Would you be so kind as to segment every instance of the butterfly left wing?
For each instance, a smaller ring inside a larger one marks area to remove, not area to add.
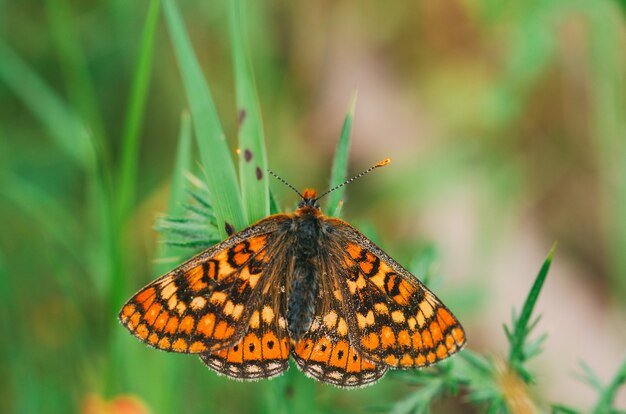
[[[327,219],[334,229],[329,251],[339,252],[334,255],[335,264],[331,267],[340,273],[334,277],[338,280],[346,306],[350,309],[348,321],[351,342],[358,352],[375,363],[391,367],[407,369],[431,365],[459,351],[465,345],[465,333],[459,322],[438,298],[415,277],[349,224],[337,219]]]
[[[262,291],[268,283],[271,268],[269,251],[279,250],[280,239],[277,229],[287,219],[287,215],[275,215],[263,220],[199,254],[140,290],[123,306],[118,318],[128,330],[145,343],[162,350],[185,353],[200,353],[233,347],[245,334],[254,308],[262,299]]]

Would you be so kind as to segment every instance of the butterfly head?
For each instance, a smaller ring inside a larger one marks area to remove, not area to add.
[[[319,210],[320,206],[317,200],[317,194],[315,190],[307,188],[303,191],[302,195],[302,199],[298,205],[298,208],[302,208],[309,207]]]

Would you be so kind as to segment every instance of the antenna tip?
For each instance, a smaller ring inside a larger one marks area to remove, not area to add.
[[[390,163],[391,161],[391,159],[389,158],[387,158],[374,165],[374,168],[382,167]]]

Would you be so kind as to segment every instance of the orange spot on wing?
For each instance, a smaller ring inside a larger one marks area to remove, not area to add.
[[[463,330],[459,328],[455,328],[452,330],[452,334],[458,346],[462,345],[465,341],[465,336]]]
[[[165,350],[169,350],[171,346],[171,343],[169,339],[170,338],[164,337],[158,342],[158,347]]]
[[[430,325],[430,330],[433,342],[438,343],[442,341],[443,337],[440,326],[437,322],[433,321]]]
[[[257,336],[253,333],[249,333],[243,340],[243,357],[246,361],[253,360],[259,360],[265,357],[265,352],[261,345],[261,342]],[[278,346],[276,343],[276,349]]]
[[[134,314],[136,309],[134,305],[132,304],[127,304],[122,310],[122,317],[125,322],[130,316],[131,316]]]
[[[267,236],[258,236],[253,238],[249,239],[249,247],[248,249],[253,252],[257,252],[263,248],[266,244]],[[257,255],[257,259],[259,258]]]
[[[325,337],[322,337],[315,345],[312,353],[309,359],[318,362],[322,362],[326,363],[329,358],[332,346],[331,342]]]
[[[330,362],[329,360],[330,365],[340,368],[346,367],[347,363],[347,359],[349,351],[349,344],[345,341],[339,341],[333,348],[331,355]]]
[[[152,303],[154,299],[155,293],[155,288],[151,287],[151,288],[146,289],[135,296],[134,300],[139,303],[143,306],[144,310],[147,310]]]
[[[229,337],[233,334],[234,330],[234,328],[230,326],[224,321],[220,321],[215,328],[214,332],[213,333],[213,337],[217,339],[224,339]]]
[[[361,364],[362,360],[360,356],[356,351],[354,348],[350,347],[349,350],[348,359],[348,363],[346,369],[349,372],[360,372],[361,370]]]
[[[423,356],[425,355],[420,354],[415,358],[415,362],[417,366],[424,366],[426,363],[426,358]]]
[[[180,338],[179,337],[172,345],[172,349],[175,351],[180,352],[184,352],[187,350],[188,346],[187,342],[184,339]]]
[[[205,314],[199,321],[197,326],[196,331],[197,332],[208,338],[210,337],[213,331],[215,323],[215,314]]]
[[[141,316],[140,313],[136,312],[130,318],[128,324],[128,328],[132,330],[139,324]]]
[[[385,348],[391,347],[395,345],[396,341],[395,335],[392,329],[388,326],[384,326],[381,330],[381,341],[384,349]]]
[[[154,303],[144,315],[144,320],[149,324],[147,325],[152,325],[156,319],[162,308],[160,304],[156,303]]]
[[[405,367],[410,367],[414,365],[414,359],[408,354],[404,354],[400,361],[400,365],[401,365]]]
[[[392,366],[397,366],[398,362],[398,358],[394,355],[390,354],[384,358],[384,362]]]
[[[271,332],[269,332],[264,335],[262,339],[262,343],[263,357],[270,359],[279,359],[281,356],[281,345],[276,336]]]
[[[199,353],[203,352],[207,350],[206,346],[202,343],[198,341],[195,341],[189,348],[189,352],[194,353]]]
[[[412,336],[412,344],[414,349],[417,350],[419,350],[423,347],[421,335],[419,331],[415,331]]]
[[[202,264],[191,269],[186,273],[185,272],[185,277],[188,283],[190,288],[194,291],[198,291],[208,287],[206,283],[202,281],[202,278],[204,270]]]
[[[456,323],[454,319],[450,313],[445,309],[442,307],[438,309],[437,313],[438,319],[442,329],[445,329],[446,327],[454,325]]]
[[[191,332],[194,327],[195,322],[192,316],[187,315],[182,319],[178,328],[178,332],[187,333],[191,333]]]
[[[378,348],[379,344],[379,335],[373,332],[370,332],[370,334],[361,338],[361,343],[366,349],[371,350]]]
[[[155,344],[157,343],[158,339],[159,339],[157,334],[155,333],[151,333],[148,337],[148,342],[154,345]]]
[[[357,244],[349,243],[346,248],[346,250],[350,256],[354,259],[360,258],[362,250],[359,246],[355,245]]]
[[[243,362],[244,356],[244,349],[241,345],[241,343],[236,346],[235,346],[228,350],[227,358],[226,358],[228,362],[237,364],[241,364]]]
[[[407,347],[411,345],[411,338],[407,330],[403,330],[398,333],[398,338],[397,338],[399,346],[403,346]]]
[[[164,333],[171,334],[175,333],[178,326],[179,319],[175,316],[170,316],[170,317],[164,329]]]
[[[141,339],[144,340],[147,338],[149,332],[147,327],[145,324],[141,324],[137,326],[136,332],[137,336]]]
[[[425,348],[432,348],[433,346],[433,344],[431,336],[429,331],[423,331],[422,334],[422,338],[423,344]]]
[[[432,352],[429,352],[426,358],[430,364],[434,363],[436,359],[436,355],[431,351]]]
[[[442,344],[440,344],[437,349],[436,352],[438,359],[443,359],[448,355],[447,348]]]
[[[370,262],[362,262],[360,263],[359,264],[361,269],[365,274],[369,274],[372,270],[373,268],[373,264]]]
[[[166,311],[162,311],[157,318],[153,326],[155,330],[160,331],[164,328],[167,322],[169,317],[169,313]]]

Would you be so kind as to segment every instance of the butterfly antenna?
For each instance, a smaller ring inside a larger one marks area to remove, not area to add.
[[[304,199],[303,195],[293,186],[290,184],[285,180],[272,171],[268,169],[266,170],[273,176],[297,193],[302,199]]]
[[[391,162],[391,158],[387,158],[374,165],[353,177],[347,180],[341,184],[334,187],[330,189],[318,197],[317,196],[316,201],[320,199],[330,193],[346,185],[368,173],[377,168],[385,166]]]

